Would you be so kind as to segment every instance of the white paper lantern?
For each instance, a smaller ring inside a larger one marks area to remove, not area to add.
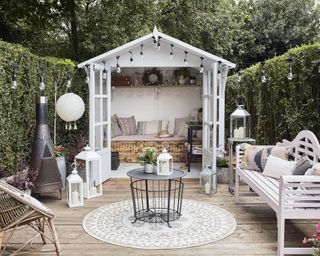
[[[66,93],[60,97],[56,103],[56,109],[57,113],[61,119],[68,123],[78,121],[76,120],[80,119],[84,112],[85,108],[85,107],[84,103],[82,99],[79,95],[72,93]]]

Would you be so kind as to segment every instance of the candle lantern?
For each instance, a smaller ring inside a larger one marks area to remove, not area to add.
[[[172,156],[168,153],[166,149],[163,149],[161,154],[157,157],[157,175],[171,175],[173,172],[173,160]]]
[[[67,190],[67,203],[69,207],[79,207],[84,205],[83,198],[83,181],[81,177],[79,176],[75,166],[75,164],[73,164],[74,169],[73,170],[71,174],[67,177],[67,181],[66,188],[67,186],[66,192]]]
[[[243,105],[238,105],[237,109],[231,114],[230,119],[230,137],[233,138],[237,138],[241,139],[246,138],[250,138],[251,136],[251,115],[245,110]]]
[[[87,145],[75,158],[77,169],[84,182],[83,186],[83,190],[84,198],[90,199],[91,198],[102,195],[102,191],[101,162],[101,158],[99,154],[94,151]]]
[[[211,195],[217,193],[217,175],[216,170],[213,170],[211,166],[205,166],[205,167],[200,173],[200,192],[204,194]]]

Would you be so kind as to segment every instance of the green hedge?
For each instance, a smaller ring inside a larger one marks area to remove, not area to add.
[[[319,117],[320,111],[320,75],[318,72],[318,58],[317,51],[320,47],[319,43],[314,45],[307,45],[289,50],[286,54],[267,60],[264,66],[267,79],[267,83],[261,83],[260,78],[260,73],[262,67],[260,63],[240,71],[242,79],[238,83],[236,73],[228,78],[228,86],[226,94],[226,116],[228,117],[235,108],[235,98],[240,95],[246,97],[246,108],[252,116],[252,137],[256,139],[259,144],[273,144],[285,138],[289,140],[293,139],[300,130],[307,129],[313,131],[319,139],[320,137],[320,121]],[[292,67],[293,67],[294,79],[289,81],[287,77],[288,71],[288,63],[286,60],[289,56],[293,58]],[[227,125],[230,125],[228,120]]]
[[[18,165],[19,159],[24,159],[28,162],[31,156],[31,150],[35,125],[35,104],[41,93],[49,97],[49,125],[52,138],[53,138],[54,106],[54,83],[57,83],[58,89],[58,97],[64,93],[66,89],[66,75],[67,65],[71,65],[72,78],[72,90],[79,95],[87,102],[87,88],[83,83],[83,73],[74,71],[75,64],[70,60],[66,60],[49,57],[40,57],[33,54],[27,49],[15,44],[10,44],[6,42],[0,41],[0,141],[0,175],[8,175],[15,171]],[[80,136],[86,136],[87,132],[87,110],[85,116],[81,118],[78,126],[78,130],[66,131],[62,120],[57,116],[57,143],[66,146],[71,146],[75,144]],[[16,90],[11,89],[12,63],[18,63],[17,76],[17,80],[18,86]],[[42,93],[39,89],[39,77],[40,65],[45,65],[45,80],[46,88]]]

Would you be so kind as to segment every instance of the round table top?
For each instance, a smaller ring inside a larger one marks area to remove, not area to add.
[[[187,174],[182,171],[177,169],[173,169],[173,173],[170,175],[158,175],[155,173],[150,173],[152,174],[146,173],[145,173],[143,168],[137,168],[139,169],[134,169],[127,172],[127,175],[132,178],[147,180],[170,180],[184,177]]]

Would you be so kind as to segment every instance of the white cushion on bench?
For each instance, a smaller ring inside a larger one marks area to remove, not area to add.
[[[278,158],[271,155],[269,155],[267,160],[266,165],[264,169],[263,174],[267,176],[279,179],[282,175],[292,175],[293,173],[293,169],[295,168],[296,162],[294,161],[289,161]]]

